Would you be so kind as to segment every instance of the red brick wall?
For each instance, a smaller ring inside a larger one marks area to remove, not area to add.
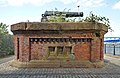
[[[100,60],[102,60],[103,62],[104,58],[104,50],[103,52],[104,46],[104,37],[102,37],[101,40],[101,47],[100,45],[101,49],[100,52],[101,56],[100,54]]]
[[[94,57],[95,61],[99,61],[100,59],[100,48],[101,50],[100,46],[101,46],[100,42],[101,42],[99,38],[96,38],[95,42],[96,46],[96,49],[94,51]]]
[[[103,60],[103,50],[104,44],[103,46],[104,42],[103,37],[102,39],[99,37],[94,37],[91,43],[91,61],[94,61],[92,62],[97,61]]]
[[[90,42],[80,42],[78,43],[74,46],[74,48],[75,56],[77,60],[90,60]]]
[[[31,51],[29,49],[30,49],[30,46],[29,46],[29,38],[24,36],[24,35],[16,35],[14,36],[14,47],[15,47],[15,55],[16,55],[16,59],[18,59],[19,61],[29,61],[29,54],[30,54],[29,52]],[[18,40],[19,40],[19,46],[18,46]],[[18,47],[20,47],[18,48]],[[19,54],[19,55],[18,55]],[[19,57],[19,58],[18,58]]]
[[[47,53],[47,49],[45,49],[44,44],[45,43],[37,42],[31,42],[31,60],[39,60],[37,59],[41,60],[45,57]]]
[[[93,33],[89,33],[85,34],[71,34],[73,35],[69,34],[56,35],[50,34],[52,35],[45,35],[43,34],[39,36],[40,35],[21,35],[23,34],[19,35],[15,35],[14,37],[15,53],[16,57],[17,55],[16,59],[17,59],[18,55],[17,57],[18,45],[17,47],[18,41],[17,43],[17,38],[19,38],[19,61],[23,61],[38,60],[46,59],[48,54],[48,46],[73,46],[73,50],[75,54],[75,59],[78,60],[83,60],[96,61],[103,60],[103,38],[101,41],[101,38],[97,37],[95,37],[91,34]],[[88,41],[90,42],[80,42],[76,43],[64,42],[42,42],[44,43],[38,42],[31,42],[30,43],[29,38],[43,38],[41,37],[49,38],[53,38],[58,37],[62,38],[63,37],[72,37],[77,38],[75,37],[80,38],[90,38],[94,39],[90,41],[92,42]]]
[[[18,47],[17,43],[18,45],[17,40],[17,36],[14,36],[14,47],[15,59],[16,59],[20,56],[17,55],[18,51],[17,47]]]

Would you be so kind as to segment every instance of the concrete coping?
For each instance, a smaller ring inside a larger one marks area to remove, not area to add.
[[[108,27],[105,25],[101,23],[86,22],[81,23],[79,22],[74,22],[76,23],[70,22],[58,22],[60,23],[56,22],[54,23],[48,22],[22,22],[18,23],[11,25],[11,31],[14,31],[12,32],[16,31],[25,30],[25,31],[38,30],[49,30],[47,31],[52,30],[56,30],[54,31],[61,30],[96,30],[103,31],[107,32],[108,31]]]

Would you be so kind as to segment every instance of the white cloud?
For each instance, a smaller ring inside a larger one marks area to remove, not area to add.
[[[0,0],[0,4],[2,5],[13,6],[21,6],[25,4],[30,4],[38,6],[41,6],[47,3],[49,3],[55,0]]]
[[[113,9],[120,9],[120,1],[118,1],[113,7]]]
[[[59,1],[65,4],[75,3],[79,0],[57,0],[55,1]]]
[[[113,32],[110,32],[110,31],[105,34],[105,37],[116,37],[120,36],[119,32],[120,30],[119,25],[116,21],[112,20],[111,21],[111,25],[110,25],[113,30]]]
[[[37,6],[41,6],[54,1],[62,2],[64,4],[68,4],[72,3],[77,5],[81,5],[83,7],[92,7],[103,6],[104,4],[104,0],[0,0],[0,6],[6,6],[4,5],[9,6],[21,6],[27,4],[31,4]]]
[[[4,6],[2,7],[6,6],[6,1],[2,0],[0,0],[0,6]]]
[[[98,7],[106,5],[105,4],[104,0],[79,0],[77,3],[77,5],[80,5],[82,7]]]
[[[31,4],[37,6],[41,6],[47,4],[45,3],[49,3],[55,1],[62,2],[64,4],[68,4],[73,3],[78,1],[76,0],[0,0],[0,5],[2,6],[6,5],[7,6],[21,6],[25,4]]]
[[[8,5],[18,6],[22,6],[24,2],[24,0],[16,0],[18,1],[14,0],[7,0],[5,1],[9,4]]]

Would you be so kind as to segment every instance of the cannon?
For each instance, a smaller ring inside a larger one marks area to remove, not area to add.
[[[47,16],[61,16],[61,15],[65,17],[65,18],[72,17],[83,17],[83,12],[66,12],[54,11],[47,11],[43,14],[42,15],[41,22],[47,22],[48,20]]]

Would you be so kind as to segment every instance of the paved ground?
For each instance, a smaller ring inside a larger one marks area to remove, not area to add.
[[[15,56],[7,56],[9,57],[1,58],[0,59],[0,64],[7,62],[15,58],[13,57]]]
[[[114,64],[120,66],[120,56],[110,55],[105,55],[105,57],[104,55],[105,59],[109,61],[109,62]]]
[[[101,68],[34,68],[24,69],[20,68],[20,69],[13,67],[9,66],[10,61],[8,62],[7,62],[0,64],[0,78],[120,78],[120,58],[114,59],[113,57],[105,56],[106,61],[105,62],[106,66],[105,64],[105,67]],[[117,61],[114,60],[119,60]],[[113,62],[114,61],[116,62]]]

